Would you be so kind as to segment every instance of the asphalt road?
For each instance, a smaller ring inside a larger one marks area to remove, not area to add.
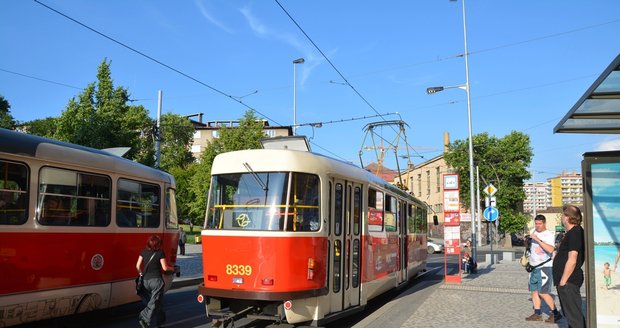
[[[403,288],[386,293],[370,301],[363,311],[345,318],[329,323],[325,328],[348,327],[398,327],[404,323],[414,311],[439,285],[443,279],[443,254],[429,255],[426,272],[422,274]],[[140,303],[133,303],[114,308],[73,316],[48,320],[27,325],[29,327],[43,328],[58,327],[68,328],[87,327],[110,327],[121,328],[130,327],[134,328],[138,326],[137,318],[144,305]],[[206,318],[204,307],[196,301],[197,289],[194,285],[169,291],[164,299],[167,316],[167,321],[165,327],[211,327],[211,322]],[[235,321],[235,327],[267,327],[269,323],[261,322],[251,322],[246,319]],[[413,302],[399,302],[400,298],[415,293],[416,295]],[[456,264],[449,267],[449,272],[456,272]]]

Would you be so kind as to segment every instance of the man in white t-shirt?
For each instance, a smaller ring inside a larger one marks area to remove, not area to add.
[[[541,302],[542,298],[552,311],[549,317],[545,322],[554,323],[563,318],[555,306],[553,298],[550,294],[553,285],[552,272],[552,263],[551,259],[555,248],[555,237],[553,232],[546,229],[546,219],[544,215],[538,215],[534,218],[535,228],[530,235],[531,241],[529,260],[529,265],[536,267],[529,273],[529,290],[532,294],[532,300],[535,313],[525,319],[528,321],[542,321]]]

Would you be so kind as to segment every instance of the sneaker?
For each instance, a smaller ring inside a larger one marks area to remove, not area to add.
[[[544,321],[547,323],[555,323],[561,320],[562,316],[559,312],[557,315],[552,315]]]
[[[140,327],[143,328],[148,328],[149,326],[144,320],[140,319],[139,322]]]
[[[541,315],[535,314],[533,314],[528,317],[525,318],[526,321],[543,321],[543,319]]]

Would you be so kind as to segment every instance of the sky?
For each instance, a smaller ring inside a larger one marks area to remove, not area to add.
[[[156,117],[158,89],[163,91],[162,112],[186,115],[203,112],[205,121],[240,119],[249,107],[273,126],[293,124],[294,97],[296,101],[297,124],[323,122],[322,127],[300,126],[296,132],[311,139],[313,151],[359,164],[359,151],[365,164],[377,161],[373,147],[385,147],[385,166],[397,168],[392,144],[398,147],[398,156],[409,156],[415,165],[442,154],[444,131],[449,133],[451,141],[468,138],[467,100],[465,91],[455,88],[427,96],[426,89],[432,86],[457,86],[465,83],[465,73],[462,2],[445,0],[343,1],[238,0],[186,1],[1,0],[0,11],[0,95],[10,102],[12,116],[20,122],[60,115],[71,98],[77,97],[88,84],[96,81],[97,68],[105,58],[111,62],[113,85],[127,88],[135,104],[145,105],[152,117]],[[516,130],[530,135],[534,156],[529,168],[535,181],[543,181],[567,171],[580,171],[583,152],[620,148],[620,137],[615,135],[553,134],[553,129],[620,51],[617,40],[620,33],[620,3],[616,0],[570,1],[549,0],[495,1],[467,0],[465,4],[473,134],[485,132],[500,138]],[[368,123],[402,119],[407,125],[405,131],[407,142],[397,141],[396,130],[389,126],[375,128],[375,144],[364,128]],[[398,167],[405,168],[408,160],[399,157]],[[293,65],[296,58],[304,58],[306,63]]]

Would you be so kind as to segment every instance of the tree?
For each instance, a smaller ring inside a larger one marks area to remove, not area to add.
[[[58,118],[52,117],[48,117],[44,119],[37,119],[20,124],[20,126],[24,128],[29,134],[35,135],[48,138],[53,138],[56,131]]]
[[[195,171],[190,183],[190,187],[191,199],[188,205],[188,210],[191,217],[198,218],[198,224],[203,224],[206,208],[207,194],[209,189],[212,163],[216,156],[221,153],[239,150],[250,149],[257,149],[261,147],[260,140],[266,136],[263,131],[264,123],[256,118],[253,111],[247,111],[241,120],[238,127],[221,127],[219,131],[219,138],[215,139],[207,145],[200,158],[199,162],[196,166]]]
[[[485,185],[492,183],[498,190],[496,195],[497,201],[497,207],[500,213],[499,224],[499,229],[507,233],[521,231],[529,218],[521,213],[521,205],[526,196],[523,187],[523,181],[532,177],[527,168],[531,162],[533,154],[531,149],[529,136],[520,132],[514,131],[500,139],[483,133],[473,136],[474,162],[478,166],[481,179]],[[460,182],[460,197],[462,205],[469,209],[470,201],[470,193],[469,176],[469,165],[468,140],[457,140],[449,145],[449,150],[445,155],[446,163],[457,171],[461,177]]]
[[[11,107],[9,103],[4,97],[0,95],[0,128],[11,129],[15,129],[16,123],[13,117],[10,113],[10,107]]]
[[[153,135],[153,124],[148,115],[148,111],[142,106],[128,105],[129,99],[129,93],[125,88],[121,87],[114,88],[110,68],[110,63],[105,58],[98,68],[97,81],[89,84],[76,98],[72,98],[58,120],[58,125],[53,137],[57,139],[99,149],[124,146],[132,148],[124,157],[152,166],[154,162]]]
[[[194,161],[193,155],[190,151],[191,142],[193,137],[194,129],[192,124],[188,119],[176,114],[167,113],[161,116],[161,159],[160,168],[165,171],[169,171],[175,167],[184,168]]]

